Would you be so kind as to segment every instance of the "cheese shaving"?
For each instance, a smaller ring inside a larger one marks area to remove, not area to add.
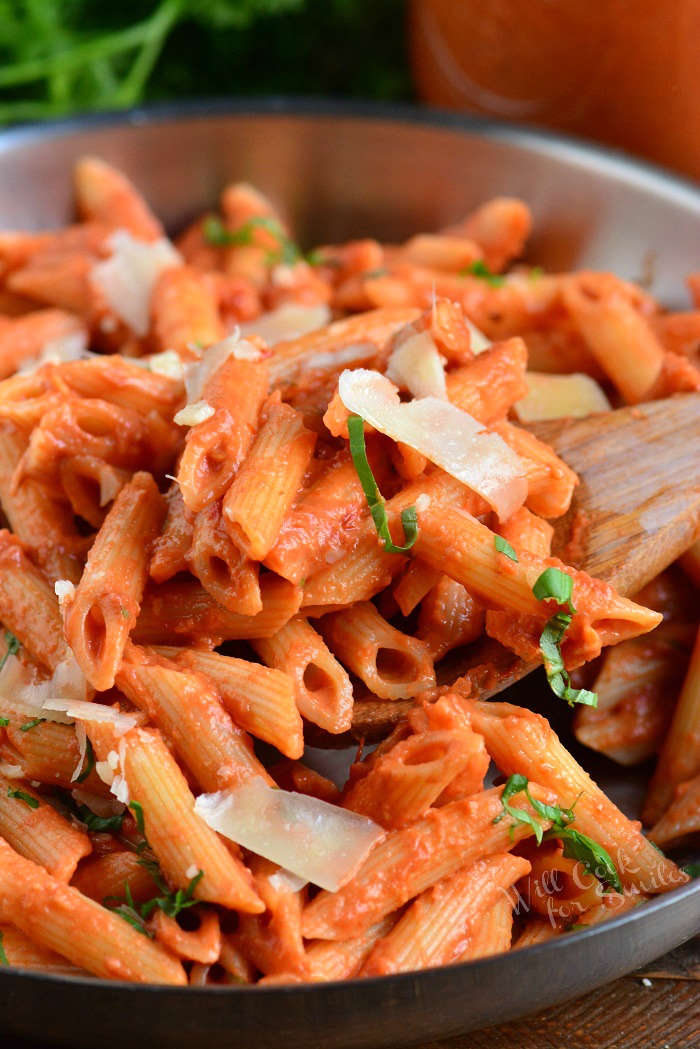
[[[340,377],[338,390],[340,398],[350,412],[359,416],[380,432],[413,448],[482,497],[496,512],[501,521],[507,520],[524,502],[527,495],[526,471],[523,463],[498,434],[490,433],[473,417],[449,402],[433,397],[426,397],[402,404],[396,388],[386,376],[372,371],[359,369],[343,372]]]
[[[177,412],[174,417],[174,422],[178,425],[193,427],[205,421],[215,414],[215,409],[211,405],[201,400],[191,404],[188,404]]]
[[[413,334],[401,341],[392,352],[387,364],[386,375],[397,387],[408,390],[415,398],[432,396],[446,401],[447,397],[444,363],[434,342],[429,333],[424,331]]]
[[[87,336],[85,332],[79,331],[46,342],[37,357],[23,362],[18,369],[18,374],[30,374],[42,366],[49,363],[56,364],[98,356],[87,351]]]
[[[78,722],[75,727],[77,741],[79,748],[79,760],[71,776],[71,782],[75,782],[81,774],[84,764],[87,751],[87,736],[85,728],[83,724]]]
[[[93,266],[91,272],[91,279],[101,292],[112,311],[131,328],[136,336],[146,336],[150,325],[150,302],[153,289],[161,273],[165,270],[181,264],[182,258],[170,241],[164,238],[148,243],[136,239],[128,231],[121,229],[111,234],[106,242],[111,252],[109,257]]]
[[[202,795],[196,799],[195,811],[210,827],[236,843],[278,864],[297,877],[331,891],[336,891],[351,878],[371,849],[384,835],[382,828],[364,816],[309,796],[270,787],[259,777],[228,791]]]
[[[222,366],[231,355],[237,359],[257,361],[262,355],[260,348],[241,338],[238,329],[233,334],[209,347],[203,351],[199,360],[185,365],[184,370],[184,381],[189,405],[201,400],[207,383]]]
[[[307,306],[292,303],[288,303],[271,312],[265,313],[241,326],[243,336],[253,334],[262,337],[268,345],[272,347],[279,342],[293,340],[325,326],[331,322],[331,311],[325,303]]]
[[[105,724],[110,724],[118,734],[122,735],[139,724],[139,718],[133,714],[123,713],[103,704],[86,702],[77,700],[54,698],[47,698],[42,705],[42,711],[58,711],[75,721],[81,721]]]
[[[470,333],[470,347],[473,353],[477,355],[483,352],[493,344],[490,339],[466,317],[464,319]]]
[[[564,375],[528,372],[526,378],[528,393],[514,405],[514,412],[522,423],[565,417],[581,418],[595,413],[609,411],[611,407],[609,400],[597,382],[586,374],[576,373]]]

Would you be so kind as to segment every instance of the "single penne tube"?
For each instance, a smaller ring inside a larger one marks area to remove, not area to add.
[[[247,360],[229,356],[204,385],[201,399],[214,410],[212,415],[188,429],[185,445],[178,467],[177,478],[186,507],[194,513],[223,496],[248,452],[258,428],[260,411],[268,390],[269,379],[267,362],[263,360]]]
[[[348,357],[342,353],[347,347],[356,351],[352,361],[362,359],[359,350],[362,346],[367,346],[366,360],[376,356],[394,333],[419,316],[419,311],[412,307],[399,306],[383,308],[344,318],[296,339],[280,342],[275,345],[274,354],[270,361],[270,382],[273,388],[284,387],[297,381],[301,374],[321,370],[327,372],[334,369],[339,372],[347,365]]]
[[[419,234],[410,238],[396,250],[395,259],[420,266],[451,271],[457,273],[482,257],[482,251],[476,243],[468,238],[443,234]]]
[[[219,314],[217,300],[210,285],[202,273],[188,266],[182,265],[169,267],[161,272],[152,291],[150,306],[153,337],[156,345],[160,351],[173,350],[184,360],[195,359],[198,347],[207,347],[220,341],[224,336],[224,329]]]
[[[621,289],[617,280],[606,274],[576,273],[562,283],[563,302],[601,367],[627,403],[637,403],[651,392],[662,371],[664,355],[663,347],[650,325]]]
[[[475,733],[456,731],[425,731],[413,735],[398,743],[376,760],[367,774],[352,782],[342,798],[344,806],[367,816],[387,829],[395,829],[409,824],[422,817],[448,786],[454,780],[469,766],[483,742]]]
[[[418,618],[416,637],[426,645],[433,660],[438,661],[452,649],[475,641],[483,632],[485,618],[484,609],[462,584],[442,574],[421,603]]]
[[[532,587],[553,559],[541,559],[523,550],[518,562],[509,561],[506,569],[498,561],[503,555],[496,549],[494,533],[467,512],[451,506],[436,496],[422,514],[415,548],[418,556],[462,584],[488,606],[520,612],[544,620],[551,614],[546,604],[535,599]],[[596,630],[603,646],[647,632],[660,623],[661,615],[618,595],[608,584],[555,562],[574,579],[573,599],[580,616],[586,616],[591,630]]]
[[[11,293],[41,304],[79,315],[87,322],[91,317],[97,304],[90,277],[96,257],[82,248],[56,254],[52,252],[40,252],[24,266],[15,270],[4,279],[5,288]]]
[[[441,578],[441,574],[433,568],[427,565],[418,558],[414,558],[407,564],[406,568],[393,587],[392,594],[403,616],[409,616],[438,582]]]
[[[57,954],[35,943],[17,928],[8,924],[0,924],[0,942],[10,967],[30,970],[57,976],[85,976],[85,972],[64,959]]]
[[[182,378],[164,374],[117,354],[109,354],[88,359],[62,362],[54,373],[54,381],[62,390],[67,389],[83,398],[96,398],[119,405],[123,405],[145,415],[154,411],[170,422],[173,414],[182,404],[184,393]]]
[[[163,235],[162,226],[138,191],[125,175],[98,157],[86,156],[80,157],[75,166],[74,179],[77,210],[83,219],[98,221],[104,223],[109,227],[126,229],[139,239],[150,241]]]
[[[681,691],[673,713],[670,727],[662,746],[656,768],[650,784],[643,812],[643,818],[646,824],[656,824],[672,800],[675,789],[680,783],[691,779],[700,773],[700,633],[699,629]]]
[[[432,656],[424,643],[396,629],[382,617],[371,602],[360,602],[347,610],[324,617],[322,624],[323,633],[332,651],[350,671],[359,677],[374,695],[387,700],[410,698],[435,685],[435,674]]]
[[[230,719],[212,682],[197,670],[179,665],[149,649],[143,649],[129,642],[125,649],[122,663],[116,677],[117,686],[135,706],[144,711],[170,744],[185,767],[204,791],[215,792],[258,775],[271,784],[271,779],[255,756],[250,737]]]
[[[525,859],[506,852],[482,859],[441,880],[423,892],[411,905],[387,936],[378,942],[363,966],[360,975],[374,976],[434,967],[456,961],[467,947],[472,930],[515,882],[529,872],[531,864]]]
[[[514,950],[546,942],[563,933],[562,927],[555,923],[547,921],[539,917],[530,917],[512,944]]]
[[[656,754],[660,748],[669,723],[670,715],[667,690],[662,685],[633,692],[616,707],[599,711],[590,707],[587,715],[582,716],[582,708],[576,712],[574,734],[579,742],[624,766],[637,765]]]
[[[65,631],[68,641],[85,676],[96,689],[103,691],[113,686],[127,638],[137,619],[146,578],[151,545],[160,527],[164,513],[162,498],[151,475],[141,471],[136,474],[118,495],[91,547],[85,569],[74,595],[65,612]]]
[[[301,757],[304,748],[302,720],[296,705],[293,679],[282,671],[246,660],[200,649],[183,649],[170,646],[159,646],[158,651],[179,665],[204,675],[215,685],[224,706],[236,724],[246,731],[276,747],[285,756],[294,759]]]
[[[551,448],[528,431],[506,420],[495,423],[492,427],[517,454],[524,466],[528,487],[526,505],[532,513],[544,518],[553,518],[561,516],[569,509],[574,490],[579,481],[573,470],[557,456]]]
[[[266,664],[286,673],[293,681],[297,708],[303,717],[329,732],[336,734],[349,730],[352,721],[353,690],[348,674],[333,656],[321,636],[303,616],[293,618],[273,636],[254,640],[252,645]]]
[[[258,576],[259,566],[242,547],[233,542],[229,534],[228,524],[223,517],[221,503],[217,501],[208,505],[194,515],[191,544],[186,556],[186,562],[192,572],[215,601],[229,611],[251,617],[261,611],[262,605]]]
[[[32,658],[45,667],[53,671],[59,663],[68,659],[69,649],[64,637],[58,602],[52,588],[46,578],[31,562],[25,553],[22,544],[6,530],[0,530],[0,620],[16,636]]]
[[[466,702],[471,710],[474,729],[483,735],[489,752],[502,772],[508,775],[517,774],[538,780],[557,795],[558,803],[564,807],[575,806],[574,828],[587,835],[606,849],[615,864],[622,882],[626,887],[647,893],[660,893],[683,884],[688,878],[672,861],[659,853],[642,834],[638,823],[629,820],[600,789],[563,746],[545,719],[529,710],[504,703]]]
[[[17,426],[8,423],[0,427],[0,505],[12,531],[32,554],[38,564],[51,580],[65,578],[77,583],[81,573],[86,542],[77,531],[69,502],[58,499],[51,488],[31,477],[24,478],[17,486],[14,482],[15,471],[27,447],[27,441]]]
[[[447,396],[450,401],[485,425],[490,426],[505,417],[512,405],[527,394],[526,370],[527,362],[527,348],[521,338],[515,337],[491,346],[472,361],[447,373],[446,378]]]
[[[326,566],[329,558],[341,559],[344,551],[351,545],[357,525],[366,512],[366,499],[353,463],[344,456],[333,461],[301,496],[284,520],[274,545],[264,558],[267,567],[298,585],[317,570]]]
[[[374,847],[356,874],[336,893],[322,891],[307,905],[301,922],[305,938],[340,940],[356,935],[439,881],[483,858],[510,850],[520,841],[532,834],[532,827],[519,823],[513,827],[506,818],[493,823],[503,812],[501,801],[502,787],[492,789],[429,811],[422,819],[406,828],[391,832]],[[531,782],[530,791],[537,800],[552,801],[555,795]]]
[[[70,883],[83,894],[99,903],[114,904],[121,901],[126,902],[129,895],[138,904],[158,895],[159,889],[142,858],[137,852],[126,850],[111,852],[101,856],[97,856],[81,863]]]
[[[47,343],[72,337],[86,335],[85,326],[81,319],[74,314],[58,309],[42,309],[33,311],[24,316],[13,318],[0,329],[0,380],[10,376],[24,363],[39,357]]]
[[[135,728],[118,738],[111,726],[88,721],[86,728],[98,758],[105,762],[112,751],[117,753],[119,774],[126,782],[131,803],[138,802],[142,808],[146,838],[166,878],[177,887],[186,890],[200,870],[203,875],[192,890],[195,898],[216,903],[227,908],[256,913],[265,908],[254,890],[249,871],[194,811],[194,797],[181,770],[157,730]]]
[[[37,944],[62,956],[80,968],[106,979],[136,982],[185,985],[186,977],[180,962],[141,934],[123,919],[82,894],[75,888],[67,885],[53,877],[40,866],[22,857],[0,838],[0,915],[11,917],[12,923]]]
[[[170,581],[146,591],[139,618],[132,636],[140,644],[170,644],[175,640],[181,643],[205,641],[217,646],[224,640],[245,640],[268,637],[278,632],[299,610],[302,594],[301,589],[276,576],[269,574],[260,577],[262,608],[255,616],[245,616],[227,611],[212,598],[197,581]]]
[[[317,940],[308,944],[306,949],[307,977],[311,982],[326,982],[352,978],[356,976],[368,956],[378,941],[386,936],[397,920],[396,916],[389,915],[359,935],[344,941],[331,941]]]
[[[5,756],[9,764],[17,764],[21,770],[21,778],[31,781],[36,781],[48,787],[56,787],[69,790],[78,785],[78,777],[83,788],[90,793],[101,795],[107,794],[107,789],[92,768],[88,755],[83,753],[77,737],[75,726],[62,724],[46,720],[36,725],[29,731],[23,731],[23,725],[27,724],[27,713],[22,704],[13,704],[12,699],[2,698],[0,702],[0,715],[10,721],[5,731],[12,751]]]
[[[223,516],[226,529],[236,545],[251,559],[262,562],[278,538],[282,523],[297,495],[310,462],[316,440],[315,434],[305,428],[302,415],[288,405],[280,403],[278,392],[272,396],[263,410],[264,419],[253,444],[243,464],[226,493],[223,504]]]
[[[335,804],[340,802],[341,792],[334,782],[298,760],[288,759],[273,765],[270,772],[278,786],[283,789],[299,793]]]
[[[473,923],[468,944],[455,959],[456,962],[464,962],[505,952],[511,949],[513,918],[513,902],[508,893],[503,893],[491,907],[478,919]]]
[[[130,478],[129,472],[94,456],[82,456],[78,455],[60,460],[59,477],[61,486],[74,514],[86,521],[95,528],[100,528],[108,511],[107,507],[114,499]],[[32,482],[28,477],[22,484],[26,485]]]
[[[665,848],[676,843],[700,830],[700,773],[688,781],[676,787],[675,795],[662,815],[649,832],[649,839],[660,847]]]
[[[532,227],[532,216],[528,205],[518,198],[504,197],[496,197],[480,205],[463,220],[445,230],[445,234],[471,239],[480,247],[490,268],[497,271],[502,269],[508,262],[521,255]]]
[[[186,558],[192,544],[193,526],[192,515],[185,506],[179,486],[173,481],[165,496],[166,506],[166,514],[161,533],[154,541],[149,568],[149,575],[157,583],[162,583],[179,573],[189,570]]]
[[[79,861],[91,852],[92,847],[87,834],[80,831],[61,815],[44,799],[21,780],[9,779],[0,774],[0,835],[21,855],[44,867],[59,881],[69,882]]]

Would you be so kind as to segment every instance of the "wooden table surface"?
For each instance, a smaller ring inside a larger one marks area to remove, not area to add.
[[[621,979],[601,990],[523,1020],[424,1045],[418,1049],[700,1049],[700,937],[634,974]],[[47,1046],[9,1040],[0,1036],[0,1049],[49,1049]],[[133,1046],[128,1049],[161,1049],[156,1046]],[[308,1049],[324,1049],[318,1045]]]

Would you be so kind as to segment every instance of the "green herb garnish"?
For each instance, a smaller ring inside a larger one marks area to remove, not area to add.
[[[512,561],[517,563],[518,559],[517,555],[512,545],[500,535],[494,535],[494,544],[497,551],[503,554]]]
[[[9,967],[10,963],[5,951],[3,941],[3,933],[4,932],[0,931],[0,965],[7,967]]]
[[[103,905],[118,915],[140,933],[150,939],[154,939],[154,934],[145,926],[145,921],[133,899],[129,884],[126,881],[124,886],[126,902],[120,902],[117,897],[106,897],[103,901]]]
[[[11,631],[5,629],[4,636],[7,647],[6,651],[0,660],[0,671],[3,669],[10,655],[15,655],[19,650],[21,644]]]
[[[8,788],[7,796],[21,801],[31,808],[34,809],[38,809],[40,804],[38,800],[31,795],[19,789]]]
[[[132,811],[139,831],[145,838],[145,823],[143,809],[142,805],[136,801],[129,802],[129,807]]]
[[[9,718],[4,717],[0,717],[0,728],[4,728],[9,726],[10,722]]]
[[[501,275],[494,273],[482,259],[477,259],[459,271],[459,276],[474,276],[484,280],[492,287],[499,287],[504,284],[505,278]]]
[[[41,724],[45,722],[46,718],[42,717],[38,717],[28,721],[20,726],[20,732],[27,732]]]
[[[532,589],[535,597],[539,600],[553,600],[566,607],[569,611],[558,611],[547,621],[540,637],[540,648],[543,658],[545,670],[552,691],[571,706],[576,703],[596,707],[598,700],[597,694],[586,689],[573,689],[561,653],[561,643],[576,611],[572,601],[573,589],[573,580],[569,575],[554,567],[548,567],[537,579]]]
[[[616,867],[605,849],[586,835],[569,826],[575,818],[574,810],[576,802],[569,809],[549,805],[535,799],[529,792],[528,779],[520,774],[513,774],[507,780],[501,796],[503,811],[492,822],[499,823],[507,813],[514,821],[510,829],[511,839],[517,823],[529,826],[532,830],[538,845],[547,840],[557,839],[562,842],[564,856],[580,861],[588,872],[602,882],[611,885],[617,892],[622,892],[622,887]],[[509,799],[521,792],[525,794],[535,814],[512,806]],[[551,828],[546,831],[535,816],[551,822]]]
[[[217,246],[248,245],[252,243],[255,229],[260,228],[267,230],[278,242],[279,247],[277,251],[268,253],[267,263],[271,265],[280,262],[291,266],[304,257],[295,242],[288,237],[278,220],[271,216],[254,216],[242,224],[238,229],[230,231],[217,216],[208,216],[203,225],[203,234],[208,243]]]
[[[389,553],[404,553],[411,549],[417,539],[418,531],[417,513],[414,505],[401,511],[401,519],[405,543],[401,547],[394,544],[390,533],[384,500],[378,488],[367,457],[364,433],[364,422],[361,417],[353,415],[348,418],[350,453],[359,479],[377,532],[384,544],[385,551]]]
[[[77,783],[83,783],[88,777],[95,767],[95,756],[94,751],[89,739],[87,740],[83,771],[79,775],[76,780]]]
[[[692,878],[696,878],[700,877],[700,862],[696,862],[694,863],[690,863],[680,868]]]
[[[194,905],[198,902],[193,895],[196,887],[203,877],[205,873],[201,870],[191,880],[186,889],[178,889],[173,892],[166,891],[163,896],[156,897],[141,905],[140,912],[144,918],[149,918],[155,909],[160,909],[168,916],[175,919],[181,911]]]

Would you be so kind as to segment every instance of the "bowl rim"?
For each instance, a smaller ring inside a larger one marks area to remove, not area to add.
[[[74,115],[47,121],[20,124],[0,130],[0,163],[5,152],[49,138],[66,137],[78,131],[129,126],[137,127],[177,122],[181,118],[204,120],[223,117],[286,117],[307,119],[333,117],[366,122],[390,122],[480,136],[597,169],[648,191],[683,203],[700,214],[700,183],[617,149],[558,132],[433,107],[404,103],[378,103],[366,101],[325,99],[306,96],[273,96],[242,98],[202,98],[154,103],[129,109]],[[266,995],[310,995],[322,988],[332,990],[392,984],[406,987],[419,978],[439,979],[440,975],[462,970],[485,972],[504,964],[504,959],[516,955],[533,960],[546,956],[555,965],[558,954],[569,949],[572,941],[566,934],[547,941],[502,954],[434,968],[374,977],[360,981],[348,979],[317,983],[259,986],[218,985],[178,987],[165,984],[145,984],[0,967],[0,980],[9,977],[39,983],[66,984],[87,990],[99,988],[137,993],[142,996],[183,991],[198,998],[213,996]],[[647,901],[621,915],[577,931],[578,943],[632,927],[650,916],[695,897],[700,902],[700,877],[678,888]],[[688,939],[697,931],[691,927]]]
[[[274,95],[243,97],[203,97],[150,103],[127,109],[74,114],[45,121],[26,122],[0,129],[0,157],[12,148],[35,143],[44,138],[65,137],[78,131],[123,126],[143,126],[176,122],[179,118],[200,119],[223,117],[288,117],[295,118],[333,117],[361,121],[383,121],[472,134],[511,144],[601,170],[609,175],[623,178],[641,188],[677,200],[680,195],[686,205],[700,211],[700,182],[618,148],[559,131],[451,110],[444,108],[407,102],[377,102],[359,99],[327,99],[303,95]]]

